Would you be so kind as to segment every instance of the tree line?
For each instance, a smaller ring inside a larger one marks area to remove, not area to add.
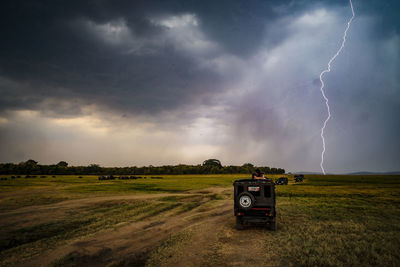
[[[171,174],[241,174],[252,173],[257,169],[258,169],[267,174],[281,174],[285,173],[285,169],[262,166],[256,166],[250,163],[246,163],[240,166],[229,165],[224,167],[218,159],[211,159],[205,160],[202,164],[194,165],[179,164],[179,165],[148,166],[138,167],[134,166],[130,167],[102,167],[97,164],[91,164],[87,166],[70,166],[66,161],[60,161],[59,163],[50,165],[41,165],[36,161],[31,159],[29,160],[18,164],[10,163],[0,163],[0,174],[4,175],[8,174],[39,175],[111,175],[158,175],[162,174],[166,175]]]

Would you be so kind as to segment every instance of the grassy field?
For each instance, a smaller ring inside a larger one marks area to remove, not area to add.
[[[57,176],[54,178],[51,176],[32,178],[19,178],[11,179],[10,176],[1,176],[9,179],[5,181],[0,181],[1,196],[0,203],[0,210],[9,210],[31,205],[49,204],[71,199],[121,194],[127,195],[136,194],[169,193],[176,193],[217,186],[222,187],[230,186],[237,177],[248,177],[245,175],[183,175],[178,176],[164,175],[162,179],[151,179],[149,175],[146,179],[128,180],[119,180],[99,181],[97,176],[82,176],[82,179],[77,176]]]
[[[9,178],[0,182],[0,264],[4,266],[33,265],[74,266],[95,264],[101,266],[145,265],[150,266],[239,266],[243,265],[266,266],[400,266],[400,176],[379,176],[307,175],[303,183],[277,186],[278,231],[272,232],[260,226],[251,226],[242,231],[234,230],[232,184],[235,179],[247,177],[247,175],[184,175],[179,176],[165,176],[161,179],[149,179],[100,181],[94,176],[63,176],[39,178]]]

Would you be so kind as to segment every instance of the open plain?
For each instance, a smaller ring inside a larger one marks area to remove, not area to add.
[[[400,266],[400,176],[358,175],[351,176],[339,175],[307,175],[304,183],[293,183],[293,176],[288,175],[290,183],[286,186],[276,186],[278,229],[275,233],[259,225],[249,225],[241,232],[234,228],[232,182],[237,179],[248,177],[248,175],[173,175],[155,179],[118,180],[99,181],[97,176],[51,176],[31,178],[4,176],[0,183],[0,266],[238,266]],[[275,179],[280,176],[270,176]]]

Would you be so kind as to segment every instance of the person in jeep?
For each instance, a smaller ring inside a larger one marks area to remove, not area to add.
[[[252,179],[265,179],[264,175],[265,174],[261,172],[260,169],[256,169],[254,173],[252,175]]]

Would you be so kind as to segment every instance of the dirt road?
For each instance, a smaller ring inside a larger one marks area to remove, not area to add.
[[[259,255],[265,250],[261,238],[249,239],[249,236],[258,236],[265,233],[266,229],[254,227],[241,232],[234,229],[233,202],[230,188],[212,188],[204,190],[187,192],[178,194],[150,194],[119,196],[106,196],[75,200],[67,200],[52,204],[26,207],[3,213],[3,217],[11,221],[16,221],[15,228],[34,223],[45,223],[52,220],[65,217],[77,210],[109,203],[124,201],[149,201],[162,198],[176,198],[180,200],[180,204],[192,204],[193,208],[182,210],[176,208],[139,220],[130,221],[86,235],[78,236],[57,244],[34,255],[28,260],[20,261],[15,265],[32,266],[167,266],[205,266],[209,265],[238,266],[251,263],[253,265],[264,265],[265,261],[251,256],[249,250]]]

